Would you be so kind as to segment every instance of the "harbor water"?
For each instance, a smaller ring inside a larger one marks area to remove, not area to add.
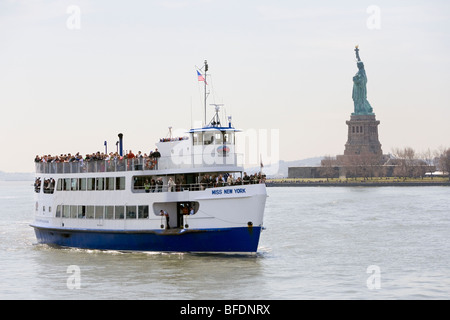
[[[262,233],[258,253],[252,256],[176,253],[127,253],[108,251],[52,248],[45,245],[37,245],[33,229],[29,225],[33,220],[34,197],[32,181],[0,181],[0,299],[153,299],[232,300],[253,299],[257,300],[328,299],[450,299],[450,187],[303,187],[267,188],[268,196],[264,221],[266,230]]]

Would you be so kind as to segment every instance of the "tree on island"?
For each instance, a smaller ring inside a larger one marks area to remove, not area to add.
[[[415,156],[415,150],[409,147],[402,148],[397,148],[393,149],[392,153],[396,160],[396,165],[393,172],[394,176],[401,177],[405,181],[408,177],[413,178],[413,171]]]
[[[444,174],[447,173],[450,182],[450,148],[448,148],[442,152],[439,158],[439,165]]]
[[[329,155],[327,155],[322,159],[321,163],[321,167],[319,168],[319,172],[320,176],[327,178],[327,183],[329,180],[329,178],[332,178],[336,176],[336,169],[337,163],[335,158]]]
[[[427,171],[429,171],[431,179],[433,180],[433,168],[436,168],[436,165],[438,161],[436,161],[437,158],[434,152],[429,148],[420,154],[421,158],[425,163],[428,169]]]

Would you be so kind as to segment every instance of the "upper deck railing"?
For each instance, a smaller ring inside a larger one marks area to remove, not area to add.
[[[100,160],[65,162],[35,162],[35,173],[61,174],[90,173],[109,172],[139,171],[154,170],[161,170],[203,168],[229,168],[239,166],[238,159],[243,155],[237,154],[232,154],[224,156],[218,156],[207,159],[201,155],[193,155],[187,156],[177,156],[154,158],[143,158]]]

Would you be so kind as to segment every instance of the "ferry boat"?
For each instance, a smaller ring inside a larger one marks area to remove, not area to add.
[[[235,142],[240,130],[234,128],[229,117],[227,125],[222,126],[219,115],[220,106],[216,106],[216,112],[209,124],[189,130],[184,137],[175,138],[170,135],[156,143],[158,151],[147,157],[130,157],[124,151],[122,134],[118,135],[118,157],[111,156],[104,159],[73,157],[64,161],[44,160],[36,162],[35,203],[35,218],[32,224],[38,243],[64,247],[125,251],[185,252],[230,253],[256,253],[263,225],[264,208],[267,195],[264,179],[250,180],[246,179],[240,156],[236,153]],[[206,85],[206,60],[202,75]],[[205,116],[206,112],[206,92],[205,88]]]

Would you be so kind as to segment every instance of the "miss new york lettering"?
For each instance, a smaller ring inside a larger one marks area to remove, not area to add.
[[[216,189],[211,190],[211,194],[213,195],[230,194],[234,194],[232,193],[239,194],[246,193],[246,188],[236,188],[234,189]]]

